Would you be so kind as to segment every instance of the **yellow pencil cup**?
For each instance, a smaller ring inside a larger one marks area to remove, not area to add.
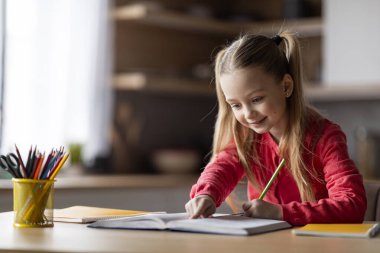
[[[55,180],[43,180],[23,179],[13,178],[13,187],[14,209],[14,226],[23,228],[30,227],[53,227],[54,192],[54,184]]]

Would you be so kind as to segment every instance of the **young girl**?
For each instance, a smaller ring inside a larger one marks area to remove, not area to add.
[[[348,155],[345,135],[339,126],[324,118],[315,110],[305,104],[302,87],[300,53],[299,43],[295,36],[286,31],[272,38],[258,35],[245,35],[218,53],[215,65],[215,78],[219,109],[215,127],[213,150],[213,156],[190,193],[191,199],[184,207],[191,218],[206,217],[211,216],[231,192],[244,175],[248,178],[248,196],[250,200],[241,206],[247,216],[283,220],[295,225],[303,225],[309,223],[362,223],[366,209],[366,198],[362,177]],[[259,201],[258,197],[283,157],[285,164],[263,199]]]

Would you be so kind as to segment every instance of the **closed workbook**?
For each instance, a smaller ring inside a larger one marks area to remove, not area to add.
[[[336,237],[346,237],[363,238],[367,238],[375,236],[379,232],[380,227],[378,223],[365,223],[361,224],[309,224],[303,227],[296,229],[292,230],[293,234],[298,235],[313,236]]]
[[[141,215],[149,212],[134,210],[128,210],[107,208],[84,206],[73,206],[67,208],[54,210],[54,216],[53,220],[56,222],[84,223],[90,223],[99,220],[114,218]]]

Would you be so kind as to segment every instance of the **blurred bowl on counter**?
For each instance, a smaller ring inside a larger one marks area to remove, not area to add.
[[[199,152],[197,150],[189,149],[160,149],[152,152],[152,162],[156,170],[161,173],[176,174],[186,174],[193,173],[197,170],[199,166],[201,161]]]

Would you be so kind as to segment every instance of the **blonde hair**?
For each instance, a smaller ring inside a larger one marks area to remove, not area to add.
[[[303,142],[305,131],[307,115],[318,116],[319,114],[313,109],[307,105],[304,99],[302,85],[300,45],[296,37],[292,34],[288,32],[281,32],[279,35],[282,40],[279,45],[272,39],[265,36],[246,34],[218,53],[215,62],[215,74],[216,90],[219,108],[215,128],[213,146],[213,154],[211,161],[215,158],[218,153],[227,148],[233,139],[239,159],[245,171],[247,178],[256,189],[261,189],[264,187],[258,184],[257,179],[257,175],[254,175],[251,169],[253,163],[262,168],[256,149],[255,143],[258,141],[258,134],[251,130],[243,126],[236,120],[230,107],[226,101],[221,88],[220,79],[223,74],[231,73],[236,70],[245,68],[260,67],[267,73],[274,76],[277,81],[281,81],[285,74],[290,74],[293,79],[293,91],[291,95],[287,100],[288,125],[284,135],[279,142],[279,155],[285,158],[287,167],[291,172],[299,189],[302,201],[310,201],[315,200],[314,193],[309,185],[310,177],[316,177],[315,171],[311,168],[306,167],[302,157],[305,149]]]

